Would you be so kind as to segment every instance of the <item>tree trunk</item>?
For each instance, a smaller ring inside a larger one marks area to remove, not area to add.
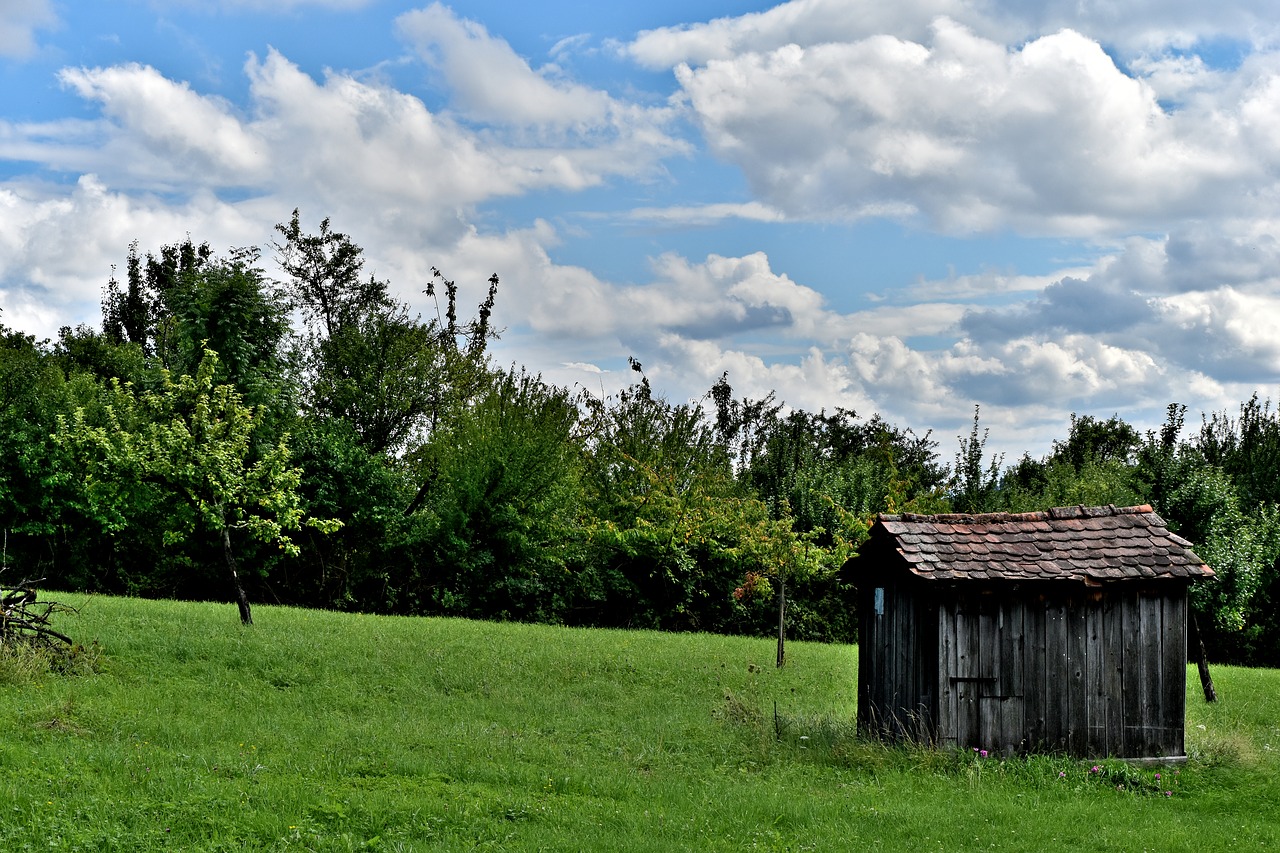
[[[1192,612],[1192,624],[1194,631],[1198,650],[1197,657],[1198,670],[1206,702],[1215,702],[1217,697],[1215,688],[1208,668],[1206,651],[1196,615]]]
[[[232,581],[241,620],[243,625],[252,625],[253,623],[249,601],[239,578],[236,562],[231,547],[229,529],[225,524],[222,529],[222,538],[225,557]]]
[[[781,577],[779,580],[779,617],[776,667],[781,668],[785,662],[785,611],[786,607],[785,582]]]

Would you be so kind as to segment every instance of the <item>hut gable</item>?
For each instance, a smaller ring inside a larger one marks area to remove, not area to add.
[[[980,748],[1003,754],[1050,751],[1082,756],[1169,760],[1183,756],[1186,679],[1187,595],[1189,584],[1214,574],[1154,511],[1146,505],[1126,508],[1077,506],[1023,514],[880,515],[852,567],[857,590],[859,633],[859,728],[868,733],[923,739],[945,746]]]
[[[1190,549],[1192,544],[1168,530],[1164,521],[1147,505],[1126,508],[1076,506],[1022,514],[880,515],[870,534],[888,538],[910,573],[927,580],[1073,580],[1092,585],[1110,581],[1144,578],[1205,578],[1214,574]]]

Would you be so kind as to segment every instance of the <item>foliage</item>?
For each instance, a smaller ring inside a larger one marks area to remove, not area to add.
[[[346,421],[364,444],[373,454],[398,454],[422,442],[452,406],[462,405],[486,381],[485,349],[493,334],[489,324],[498,285],[497,276],[490,278],[488,294],[473,319],[460,326],[457,317],[457,286],[435,269],[426,294],[434,296],[437,282],[446,290],[446,317],[425,322],[389,293],[388,283],[371,276],[363,278],[363,250],[344,233],[332,231],[326,217],[317,235],[303,233],[297,209],[288,224],[276,225],[283,242],[274,244],[282,270],[288,275],[283,287],[306,323],[295,344],[295,358],[302,373],[303,397],[315,417]]]
[[[825,530],[797,531],[791,512],[772,508],[736,479],[725,443],[725,420],[709,424],[702,409],[692,404],[675,405],[654,394],[637,361],[631,363],[640,379],[613,399],[588,399],[587,440],[583,479],[590,522],[586,528],[593,581],[591,600],[597,623],[676,629],[760,630],[778,617],[769,615],[768,602],[763,596],[733,597],[732,592],[748,574],[772,579],[801,594],[792,598],[792,619],[806,619],[805,584],[827,585],[852,551],[843,524],[819,541]],[[830,628],[824,624],[809,628],[818,635]]]
[[[57,413],[64,404],[66,390],[64,377],[46,348],[32,337],[0,326],[0,526],[5,532],[5,552],[10,548],[9,535],[15,534],[22,539],[44,537],[54,532],[51,520],[58,514],[60,502],[65,496],[55,487],[57,452],[50,437]],[[28,560],[31,555],[23,549],[21,557]]]
[[[1273,410],[1270,401],[1260,403],[1256,392],[1249,400],[1241,404],[1239,418],[1231,418],[1224,412],[1204,416],[1201,428],[1193,443],[1209,464],[1220,467],[1235,485],[1243,505],[1250,506],[1262,503],[1280,503],[1280,454],[1280,410]]]
[[[960,446],[956,456],[951,487],[951,500],[956,511],[966,513],[980,513],[997,510],[998,505],[997,491],[1003,457],[993,456],[988,464],[984,465],[985,449],[990,430],[983,429],[980,435],[980,407],[975,405],[973,423],[969,437],[958,437]]]
[[[243,531],[256,541],[269,544],[290,555],[299,551],[290,534],[304,522],[323,528],[333,528],[332,522],[305,519],[297,494],[301,471],[289,465],[289,450],[283,437],[273,446],[255,447],[252,441],[259,413],[243,404],[239,394],[231,385],[214,385],[219,356],[207,349],[195,375],[183,375],[175,381],[163,371],[160,389],[139,392],[114,380],[105,388],[100,421],[89,417],[83,407],[59,418],[55,441],[74,456],[82,474],[84,509],[109,532],[125,531],[130,518],[138,518],[139,501],[150,511],[163,504],[168,510],[155,513],[165,546],[180,546],[199,528],[218,534],[244,622],[252,621],[231,545],[232,531]]]
[[[1069,434],[1066,440],[1053,442],[1052,460],[1066,462],[1078,471],[1091,462],[1096,464],[1117,463],[1121,465],[1131,465],[1143,437],[1133,427],[1115,414],[1104,422],[1087,414],[1082,416],[1073,413],[1070,418]]]
[[[1179,486],[1168,499],[1167,511],[1179,524],[1180,533],[1196,542],[1197,554],[1215,570],[1215,578],[1210,582],[1195,585],[1192,589],[1192,602],[1200,611],[1210,615],[1219,630],[1236,631],[1243,629],[1256,598],[1280,556],[1280,509],[1274,505],[1258,507],[1254,514],[1244,512],[1232,481],[1221,469],[1205,465],[1187,465]]]
[[[340,529],[327,533],[305,526],[295,536],[301,552],[295,559],[282,561],[268,580],[270,597],[276,601],[342,610],[358,609],[379,612],[389,609],[390,586],[397,568],[403,565],[404,557],[395,547],[404,537],[407,481],[405,472],[391,458],[369,451],[350,424],[341,419],[309,417],[297,420],[291,440],[291,461],[301,472],[298,493],[306,515],[342,521]]]
[[[274,405],[288,399],[282,348],[288,329],[287,307],[279,294],[270,288],[257,264],[257,249],[235,251],[226,259],[208,257],[197,270],[180,273],[162,294],[167,313],[166,354],[161,363],[174,375],[196,375],[207,350],[219,353],[213,381],[233,387],[252,406]]]
[[[1195,586],[1194,601],[1215,655],[1254,661],[1280,660],[1280,523],[1280,413],[1255,395],[1235,414],[1211,413],[1192,436],[1184,436],[1186,407],[1171,403],[1164,426],[1143,436],[1121,418],[1076,414],[1043,459],[1025,455],[1007,467],[989,449],[978,406],[950,467],[941,462],[933,438],[842,408],[812,412],[790,408],[773,394],[739,400],[724,373],[702,400],[672,404],[656,393],[636,361],[634,384],[602,398],[548,384],[525,368],[495,369],[488,356],[498,283],[494,276],[471,318],[459,317],[458,285],[434,267],[424,290],[436,313],[426,320],[365,268],[364,250],[325,218],[308,234],[296,209],[272,243],[281,279],[272,281],[253,246],[220,254],[190,238],[150,253],[131,243],[119,282],[114,272],[103,291],[101,328],[64,328],[52,344],[0,327],[0,509],[6,550],[61,587],[149,595],[218,597],[244,561],[246,594],[283,602],[343,609],[754,633],[773,630],[785,588],[784,627],[798,636],[850,640],[856,632],[844,567],[878,513],[1027,511],[1074,504],[1152,504],[1217,571],[1218,581]],[[303,518],[333,521],[308,528]]]
[[[103,336],[111,344],[131,343],[149,355],[157,357],[165,367],[175,367],[169,360],[174,354],[181,358],[192,354],[172,340],[171,334],[181,321],[181,300],[178,290],[187,289],[213,256],[208,243],[197,246],[189,238],[182,243],[163,246],[157,254],[148,253],[144,259],[139,253],[139,245],[136,240],[129,245],[126,266],[126,284],[123,291],[113,273],[104,290],[102,302]]]
[[[302,312],[310,327],[317,328],[317,334],[327,338],[333,338],[342,327],[354,322],[368,310],[389,307],[391,301],[385,283],[372,277],[363,280],[363,249],[354,243],[348,235],[331,230],[329,218],[321,220],[319,235],[305,234],[301,228],[299,212],[296,208],[288,224],[277,224],[276,229],[284,242],[274,243],[280,267],[289,276],[284,284],[296,307]]]
[[[1052,458],[1048,461],[1038,462],[1025,456],[1001,475],[1001,501],[1006,510],[1012,512],[1040,511],[1053,507],[1082,505],[1089,506],[1135,506],[1146,502],[1146,498],[1134,481],[1134,471],[1119,460],[1088,457],[1077,467],[1066,460]]]
[[[488,384],[467,409],[437,425],[429,440],[411,455],[411,464],[421,482],[418,538],[414,546],[419,552],[414,573],[395,582],[405,600],[398,606],[447,613],[525,620],[562,621],[571,598],[573,583],[566,561],[578,504],[578,456],[570,439],[579,415],[575,402],[566,390],[545,384],[540,378],[514,369],[492,375]]]

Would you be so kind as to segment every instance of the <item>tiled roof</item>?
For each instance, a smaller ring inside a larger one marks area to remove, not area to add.
[[[1076,580],[1092,584],[1138,578],[1207,578],[1214,574],[1192,551],[1190,542],[1168,531],[1166,524],[1148,505],[1127,508],[1076,506],[1022,514],[880,515],[871,530],[872,542],[885,542],[903,558],[912,574],[928,579]]]

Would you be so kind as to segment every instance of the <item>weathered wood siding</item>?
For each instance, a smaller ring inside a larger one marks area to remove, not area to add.
[[[1185,583],[1088,588],[1075,585],[1037,590],[1023,585],[940,585],[889,581],[860,591],[859,725],[863,731],[925,739],[950,747],[986,749],[994,753],[1061,752],[1083,757],[1171,757],[1184,755],[1187,599]]]
[[[936,727],[938,710],[936,691],[939,662],[936,656],[938,637],[936,616],[926,597],[915,593],[913,583],[889,583],[882,586],[866,588],[859,593],[859,622],[860,626],[858,723],[861,731],[894,738],[903,737],[931,741]]]

